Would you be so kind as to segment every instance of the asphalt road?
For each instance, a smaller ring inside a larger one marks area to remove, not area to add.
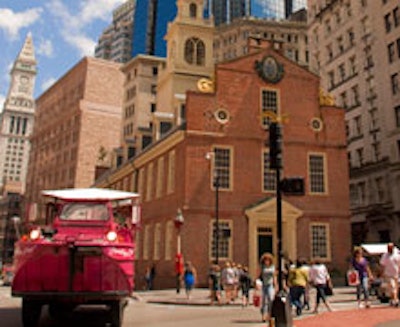
[[[193,327],[216,326],[220,327],[231,326],[266,326],[261,323],[259,310],[253,307],[242,308],[238,305],[232,306],[202,306],[170,305],[152,304],[141,301],[130,299],[129,304],[125,310],[123,326],[148,327],[162,326],[165,327]],[[105,321],[106,312],[100,309],[86,308],[80,310],[67,320],[63,321],[55,321],[50,318],[47,312],[47,308],[45,306],[42,311],[41,322],[40,327],[62,327],[66,326],[71,327],[95,327],[106,326]],[[17,298],[12,298],[10,294],[10,287],[0,287],[0,326],[5,327],[22,327],[21,316],[21,299]]]

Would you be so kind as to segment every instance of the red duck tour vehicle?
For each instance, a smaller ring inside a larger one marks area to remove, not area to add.
[[[46,225],[42,227],[31,227],[28,237],[23,237],[15,244],[14,270],[15,274],[12,285],[12,296],[22,297],[22,319],[24,327],[37,326],[39,323],[42,307],[48,305],[50,315],[56,319],[66,317],[79,305],[104,305],[107,309],[107,322],[112,326],[121,326],[124,309],[134,286],[135,233],[140,217],[139,194],[112,190],[90,188],[88,189],[71,189],[43,191],[42,194],[49,200],[46,206]]]

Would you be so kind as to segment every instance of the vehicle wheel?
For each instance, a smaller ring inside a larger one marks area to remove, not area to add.
[[[23,299],[22,306],[22,318],[23,326],[26,327],[34,327],[38,326],[39,321],[41,313],[42,305],[42,303],[33,300]]]
[[[111,302],[110,307],[110,314],[111,326],[114,327],[121,327],[122,325],[124,306],[122,301],[116,300],[118,301],[115,301]]]

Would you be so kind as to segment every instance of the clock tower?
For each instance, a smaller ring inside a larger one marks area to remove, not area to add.
[[[10,87],[4,105],[3,110],[0,114],[0,197],[8,192],[24,194],[24,190],[30,146],[29,139],[33,128],[35,104],[34,97],[34,89],[37,63],[35,58],[32,37],[30,32],[26,38],[23,46],[14,63],[10,72]]]

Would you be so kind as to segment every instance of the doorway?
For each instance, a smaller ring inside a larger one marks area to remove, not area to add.
[[[259,260],[261,257],[263,253],[268,252],[272,254],[274,254],[273,247],[273,233],[272,228],[268,227],[258,227],[257,229],[258,245],[257,243],[258,249],[258,255],[257,259]]]

